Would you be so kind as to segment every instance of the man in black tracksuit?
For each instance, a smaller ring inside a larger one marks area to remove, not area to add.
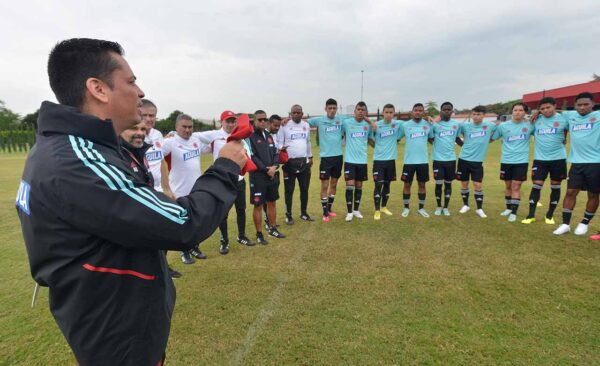
[[[85,39],[74,39],[59,43],[51,53],[48,65],[51,86],[61,104],[44,102],[40,108],[37,141],[27,159],[16,202],[33,278],[41,285],[49,287],[50,310],[80,365],[162,365],[175,301],[175,290],[169,274],[163,250],[186,251],[212,234],[230,209],[235,199],[238,176],[245,159],[238,157],[244,154],[242,145],[234,143],[221,149],[221,157],[197,181],[190,194],[175,201],[156,191],[133,172],[121,149],[117,135],[140,122],[138,107],[143,95],[117,43]],[[65,82],[78,77],[77,88],[65,88]],[[93,67],[109,67],[107,73]]]

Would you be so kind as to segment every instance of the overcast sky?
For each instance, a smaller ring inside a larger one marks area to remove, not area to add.
[[[48,52],[57,41],[75,36],[117,40],[125,49],[126,57],[147,97],[157,103],[161,119],[177,108],[202,119],[217,117],[225,108],[244,113],[263,108],[268,113],[287,114],[292,104],[299,102],[309,114],[321,114],[325,99],[332,97],[344,106],[356,103],[361,97],[361,70],[364,70],[364,99],[371,108],[390,102],[405,111],[416,102],[451,100],[458,109],[518,98],[524,93],[589,81],[593,73],[600,73],[600,1],[443,1],[413,0],[371,1],[304,1],[296,3],[285,1],[78,1],[4,1],[0,3],[0,32],[3,36],[0,57],[0,98],[14,111],[23,115],[35,111],[42,100],[55,100],[48,84],[46,65]]]

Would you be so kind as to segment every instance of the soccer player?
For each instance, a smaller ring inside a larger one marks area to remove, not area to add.
[[[320,163],[319,167],[321,184],[320,194],[323,213],[323,222],[329,222],[330,218],[337,216],[332,210],[332,206],[334,202],[338,180],[340,178],[343,164],[342,147],[342,118],[336,115],[338,108],[337,101],[330,98],[325,103],[326,116],[315,117],[308,119],[310,126],[317,127],[320,152]]]
[[[503,216],[508,216],[508,221],[512,222],[516,221],[518,208],[520,203],[520,192],[522,183],[527,179],[527,175],[529,156],[530,137],[533,135],[534,127],[524,119],[528,108],[522,103],[515,103],[512,107],[512,119],[501,124],[497,128],[492,138],[494,140],[503,138],[500,173],[500,179],[505,181],[505,191],[506,209],[500,214]]]
[[[300,218],[305,221],[315,221],[307,214],[308,192],[310,183],[311,169],[313,162],[310,137],[310,126],[308,122],[302,120],[303,112],[301,105],[293,105],[290,112],[291,120],[281,127],[277,135],[277,144],[281,150],[285,150],[289,158],[288,162],[283,165],[285,201],[286,209],[286,223],[290,225],[293,224],[292,211],[293,195],[295,188],[296,180],[298,180],[300,191],[300,203],[301,209]]]
[[[282,119],[278,114],[272,114],[269,118],[266,130],[273,136],[276,136],[282,124]],[[267,205],[263,205],[263,213],[265,224],[265,228],[269,231],[272,226],[278,229],[279,225],[275,222],[271,223],[270,224],[268,218]],[[279,191],[280,177],[279,170],[277,170],[274,179],[276,181],[277,189]],[[277,148],[277,152],[279,155],[279,147],[275,138],[274,140],[275,146]],[[280,233],[284,238],[286,236]]]
[[[437,207],[434,214],[438,216],[443,214],[450,217],[450,213],[448,208],[452,190],[452,182],[455,178],[456,174],[456,160],[455,145],[457,142],[458,131],[461,124],[457,121],[451,119],[454,109],[452,103],[448,102],[443,102],[440,108],[440,122],[432,124],[433,136],[432,158],[433,162],[433,173],[435,181],[435,192]],[[442,187],[444,191],[444,201],[442,209]]]
[[[534,153],[534,158],[532,170],[532,187],[529,199],[529,214],[521,223],[526,224],[530,224],[536,221],[535,214],[540,195],[545,180],[550,174],[551,191],[549,208],[545,216],[545,220],[546,224],[555,224],[553,217],[554,212],[560,199],[561,185],[562,180],[566,179],[567,172],[565,140],[568,129],[568,124],[565,118],[556,112],[556,101],[550,97],[544,97],[539,104],[539,110],[541,114],[534,122],[534,136],[535,140]]]
[[[252,151],[252,159],[258,169],[250,174],[250,186],[251,202],[254,206],[253,213],[253,220],[256,230],[257,242],[262,245],[267,245],[268,241],[264,237],[262,230],[262,215],[263,205],[267,205],[268,222],[272,225],[269,229],[269,235],[278,238],[286,237],[274,226],[276,214],[276,202],[279,198],[278,188],[279,184],[278,176],[276,176],[279,165],[278,154],[275,139],[266,129],[268,122],[266,113],[262,110],[257,110],[254,114],[254,131],[249,138],[250,147]]]
[[[221,113],[220,120],[222,128],[216,130],[212,130],[199,132],[195,132],[191,135],[197,138],[204,144],[211,146],[214,160],[218,158],[220,149],[227,143],[227,139],[236,126],[236,116],[233,111],[227,110]],[[237,227],[238,231],[237,242],[244,245],[251,246],[255,244],[246,237],[245,231],[246,219],[246,183],[244,177],[240,175],[237,187],[237,195],[235,203],[236,219]],[[219,226],[221,235],[220,244],[220,254],[225,255],[229,253],[228,223],[227,224],[227,216]],[[247,151],[251,150],[245,141],[243,141]]]
[[[426,183],[429,179],[428,139],[433,137],[433,130],[428,122],[423,119],[424,113],[424,107],[422,103],[416,103],[412,109],[412,120],[402,123],[399,135],[399,139],[405,137],[406,141],[405,148],[403,169],[401,178],[404,183],[403,196],[404,208],[402,214],[403,217],[408,217],[411,208],[409,208],[412,183],[416,172],[418,186],[419,209],[418,213],[427,219],[429,215],[424,208],[426,197]]]
[[[488,217],[483,210],[483,201],[484,197],[482,189],[482,182],[484,175],[483,163],[492,137],[497,127],[495,123],[483,120],[487,109],[482,106],[477,106],[472,109],[471,115],[473,122],[467,122],[460,124],[458,134],[463,136],[463,142],[459,156],[457,167],[456,177],[461,183],[461,194],[464,206],[459,211],[462,215],[470,210],[469,203],[469,180],[473,181],[474,193],[477,206],[475,213],[482,218]]]
[[[367,148],[369,136],[372,130],[370,123],[366,120],[367,110],[367,106],[362,100],[356,104],[353,118],[345,119],[342,124],[342,132],[346,138],[344,161],[344,175],[346,183],[346,194],[347,214],[345,220],[350,222],[355,217],[361,220],[363,217],[359,210],[360,201],[361,201],[363,181],[368,180],[367,165]]]
[[[400,128],[400,121],[394,120],[395,110],[393,104],[386,104],[383,108],[383,115],[384,119],[376,122],[377,130],[371,132],[371,138],[374,145],[373,166],[373,179],[375,184],[374,195],[375,210],[374,217],[375,220],[380,220],[382,212],[387,215],[392,215],[392,212],[388,210],[387,205],[390,193],[390,183],[396,180],[396,160],[398,156],[397,149],[397,144]]]
[[[593,111],[593,95],[587,92],[579,94],[576,98],[575,106],[576,110],[562,113],[567,119],[569,125],[570,143],[570,150],[569,159],[571,166],[568,175],[567,192],[563,202],[563,223],[554,231],[554,235],[561,235],[570,231],[570,222],[577,195],[582,190],[587,190],[588,196],[584,217],[573,232],[577,235],[583,235],[587,233],[589,223],[594,216],[599,204],[600,182],[600,111]]]
[[[169,182],[173,192],[177,198],[185,196],[189,194],[195,182],[201,174],[201,165],[199,159],[200,155],[204,153],[210,153],[210,146],[201,143],[196,137],[192,136],[193,126],[192,118],[188,115],[182,113],[176,117],[176,121],[175,125],[176,133],[174,137],[166,139],[163,144],[163,152],[170,165]],[[184,264],[191,264],[195,263],[194,257],[201,259],[207,259],[197,245],[196,247],[187,252],[182,252],[181,259]]]

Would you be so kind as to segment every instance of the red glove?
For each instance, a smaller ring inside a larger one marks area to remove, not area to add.
[[[245,139],[249,137],[253,133],[253,128],[250,124],[249,116],[246,114],[241,114],[237,119],[237,125],[227,139],[227,142],[232,141],[237,141]],[[244,175],[257,170],[256,166],[247,153],[247,161],[245,165],[242,169],[240,175]]]

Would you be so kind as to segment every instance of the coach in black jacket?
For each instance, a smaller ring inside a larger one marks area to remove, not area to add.
[[[161,365],[168,338],[175,297],[175,291],[162,250],[187,250],[211,235],[230,209],[236,196],[236,186],[241,166],[245,163],[245,153],[240,143],[230,143],[221,150],[221,156],[198,180],[189,195],[174,202],[136,178],[122,154],[117,135],[141,121],[139,106],[143,94],[117,43],[86,39],[72,39],[57,44],[49,56],[48,69],[52,89],[61,104],[43,102],[39,112],[37,142],[28,156],[17,198],[17,207],[33,277],[40,285],[49,287],[50,309],[80,365]]]

